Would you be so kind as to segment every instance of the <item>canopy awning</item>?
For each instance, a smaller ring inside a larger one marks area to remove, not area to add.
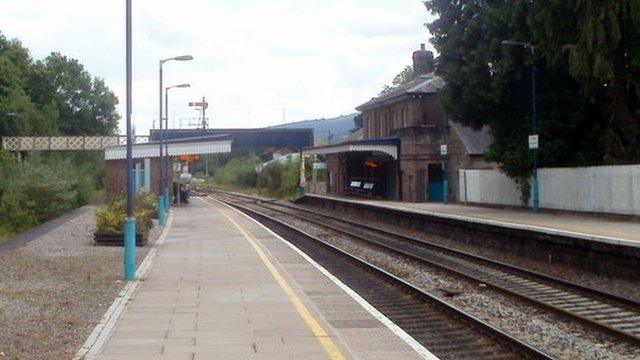
[[[232,141],[227,137],[222,137],[219,136],[210,138],[204,137],[176,140],[168,142],[168,156],[194,155],[202,155],[213,154],[230,153]],[[158,142],[143,144],[137,144],[133,145],[132,158],[150,158],[159,157],[160,149],[159,151],[160,143]],[[126,146],[113,146],[105,149],[105,160],[120,160],[126,158]]]
[[[395,138],[387,138],[383,139],[360,140],[341,143],[333,145],[322,146],[310,148],[306,148],[302,150],[302,156],[335,154],[339,153],[354,152],[378,152],[386,154],[397,160],[398,158],[398,147],[399,141]]]

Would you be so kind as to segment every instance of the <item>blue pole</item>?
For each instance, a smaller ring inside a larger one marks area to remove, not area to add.
[[[538,172],[538,148],[533,149],[533,190],[532,188],[533,196],[533,212],[538,214],[539,210],[539,195]],[[534,135],[538,135],[537,103],[536,94],[536,73],[537,71],[534,56],[531,77],[532,75],[532,115],[533,129]],[[533,49],[532,52],[533,55]]]
[[[132,104],[132,27],[131,19],[132,15],[132,0],[126,0],[126,130],[127,134],[126,153],[126,174],[127,200],[126,213],[127,217],[124,226],[124,255],[125,279],[129,281],[135,280],[136,276],[136,234],[135,205],[135,197],[133,164],[132,151],[132,126],[131,122]]]
[[[449,198],[448,180],[445,179],[443,182],[443,204],[448,204]]]
[[[132,281],[136,279],[136,222],[135,218],[127,218],[125,222],[125,248],[124,252],[125,264],[125,276],[126,280]]]
[[[158,197],[157,205],[158,219],[160,226],[164,226],[166,223],[166,215],[164,205],[164,199],[162,196]]]

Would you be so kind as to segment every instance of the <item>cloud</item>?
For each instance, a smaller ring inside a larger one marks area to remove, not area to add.
[[[373,96],[406,65],[410,64],[412,51],[428,39],[423,25],[428,15],[421,1],[345,0],[325,0],[312,2],[291,0],[182,1],[136,0],[134,4],[134,102],[133,113],[138,133],[146,132],[158,115],[158,59],[190,53],[195,59],[190,62],[170,62],[165,65],[165,85],[186,82],[192,83],[191,89],[174,89],[170,95],[170,119],[184,122],[197,115],[186,104],[205,95],[211,104],[210,113],[213,125],[219,127],[265,126],[282,122],[283,108],[289,121],[332,116],[352,112],[356,106]],[[91,73],[104,79],[120,98],[119,112],[124,110],[124,1],[38,0],[0,0],[3,11],[0,15],[1,30],[8,36],[20,38],[38,59],[54,51],[79,59]]]

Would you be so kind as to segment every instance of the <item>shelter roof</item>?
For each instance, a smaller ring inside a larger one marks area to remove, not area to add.
[[[398,158],[398,148],[400,141],[397,137],[391,137],[389,138],[370,139],[362,140],[355,140],[342,142],[337,144],[306,148],[302,150],[302,155],[323,155],[350,152],[379,152],[384,153],[396,159]]]
[[[196,137],[168,140],[168,156],[194,155],[201,155],[223,153],[230,153],[232,141],[229,136],[225,135],[202,136]],[[160,141],[155,141],[142,144],[134,144],[132,147],[132,158],[150,158],[159,157],[160,149]],[[120,160],[126,158],[126,146],[122,145],[110,147],[105,149],[105,160]]]
[[[465,147],[466,152],[470,155],[484,155],[492,143],[493,139],[490,133],[488,126],[484,126],[478,130],[473,129],[473,128],[456,123],[450,120],[449,122],[450,126]]]
[[[415,79],[406,84],[390,90],[355,108],[360,111],[362,111],[380,106],[387,105],[397,101],[404,97],[414,95],[422,95],[437,94],[444,86],[444,80],[432,73],[430,74],[420,75]]]

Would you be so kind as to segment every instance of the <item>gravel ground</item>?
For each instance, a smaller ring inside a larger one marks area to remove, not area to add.
[[[373,220],[364,216],[353,213],[337,212],[330,213],[312,206],[297,206],[318,212],[342,217],[346,219],[365,222],[370,226],[381,228],[439,244],[505,262],[514,265],[551,275],[611,293],[640,301],[639,281],[602,276],[572,267],[555,264],[551,265],[543,261],[538,261],[507,253],[503,251],[468,244],[418,231],[405,227],[401,227],[396,224]],[[291,205],[288,201],[284,203]]]
[[[85,210],[53,230],[16,249],[0,252],[0,359],[70,359],[86,339],[124,285],[122,278],[123,270],[122,247],[93,246],[93,232],[95,228],[94,206],[87,206]],[[148,245],[137,250],[139,263],[159,235],[159,229],[155,228],[151,232]]]
[[[525,341],[562,359],[640,359],[640,348],[634,347],[581,325],[566,321],[566,319],[531,307],[521,301],[506,296],[483,285],[451,276],[442,271],[407,260],[398,256],[388,254],[354,240],[349,240],[328,230],[276,213],[271,211],[271,215],[282,219],[302,230],[320,237],[348,252],[386,269],[431,292],[437,294],[456,305]]]

